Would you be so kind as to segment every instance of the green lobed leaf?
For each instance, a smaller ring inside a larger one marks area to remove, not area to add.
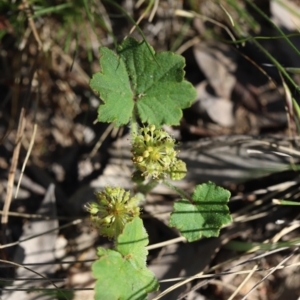
[[[98,253],[99,259],[93,264],[92,269],[94,277],[97,279],[95,287],[95,299],[98,300],[112,299],[127,300],[138,300],[147,298],[147,294],[158,289],[158,283],[154,275],[146,266],[146,257],[148,253],[145,247],[148,243],[148,236],[143,226],[142,220],[137,217],[126,225],[122,234],[118,237],[117,242],[116,251],[102,248],[98,248]]]
[[[105,103],[99,106],[98,114],[99,112],[98,120],[104,122],[110,122],[115,121],[117,126],[128,123],[134,111],[137,111],[140,119],[143,123],[153,124],[160,128],[163,124],[174,125],[178,125],[182,115],[182,109],[189,107],[196,97],[196,91],[192,85],[184,79],[184,71],[185,61],[183,57],[171,52],[163,52],[155,54],[153,48],[144,41],[140,42],[132,38],[126,38],[118,48],[118,56],[110,50],[104,47],[100,49],[100,58],[101,72],[94,74],[89,86],[99,93],[101,98]]]
[[[98,120],[101,122],[115,122],[116,126],[124,125],[128,123],[131,117],[134,105],[133,98],[133,94],[131,89],[129,80],[124,62],[111,50],[105,47],[100,47],[100,60],[101,72],[94,74],[90,82],[90,87],[99,94],[104,104],[101,104],[98,109]]]
[[[215,237],[219,235],[219,232],[222,226],[231,222],[232,220],[227,204],[230,197],[230,191],[218,186],[211,182],[205,184],[197,185],[192,196],[192,202],[186,199],[182,199],[174,203],[174,210],[171,215],[170,222],[170,226],[177,228],[186,239],[190,242],[200,239],[202,237]]]

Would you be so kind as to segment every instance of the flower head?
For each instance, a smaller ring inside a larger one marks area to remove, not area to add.
[[[96,193],[97,202],[93,202],[86,205],[86,209],[91,215],[91,220],[98,229],[99,229],[100,235],[106,236],[109,238],[117,237],[123,230],[126,223],[130,222],[134,217],[139,216],[140,210],[138,206],[140,199],[138,196],[130,197],[130,193],[121,188],[106,187],[104,191]]]
[[[184,178],[187,172],[187,170],[186,165],[184,161],[178,159],[175,163],[171,168],[170,173],[170,178],[173,180],[180,180]]]
[[[175,141],[168,133],[161,129],[156,129],[154,125],[150,125],[150,126],[142,128],[139,133],[133,139],[132,151],[133,155],[132,159],[135,166],[142,174],[144,178],[162,179],[171,174],[173,168],[176,167],[178,161],[177,156],[178,151],[175,150]],[[177,176],[170,176],[175,178]]]

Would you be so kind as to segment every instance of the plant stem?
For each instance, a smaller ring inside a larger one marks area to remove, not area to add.
[[[185,199],[186,199],[193,204],[194,202],[190,196],[184,191],[181,189],[173,185],[170,182],[166,181],[161,182],[166,186],[170,188],[170,189],[174,191],[178,194]]]
[[[144,184],[139,184],[137,189],[138,189],[139,192],[144,194],[145,196],[148,193],[158,185],[158,181],[153,180],[151,179],[148,183]]]
[[[132,138],[138,134],[138,128],[137,117],[136,108],[135,108],[132,114],[131,120],[130,123],[130,133]]]

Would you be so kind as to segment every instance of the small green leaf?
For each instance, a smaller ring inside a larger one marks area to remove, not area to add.
[[[196,91],[192,85],[184,79],[184,71],[185,61],[182,56],[169,52],[163,52],[156,54],[151,46],[144,41],[139,42],[132,38],[127,38],[118,48],[118,56],[110,50],[104,47],[100,49],[100,58],[101,72],[95,73],[89,85],[99,94],[104,103],[99,106],[98,115],[99,121],[106,122],[115,122],[117,126],[128,123],[130,118],[135,111],[140,119],[144,123],[148,123],[160,127],[164,124],[173,125],[178,125],[182,115],[182,109],[189,107],[196,97]]]
[[[148,236],[144,229],[142,220],[137,217],[126,225],[122,234],[118,237],[117,242],[116,251],[102,248],[98,248],[99,259],[92,265],[93,274],[97,280],[95,287],[95,299],[100,300],[105,299],[134,300],[147,299],[147,294],[158,289],[158,283],[152,272],[147,269],[146,264],[146,257],[148,253],[145,247],[148,243]]]
[[[186,199],[182,199],[174,203],[174,210],[171,215],[170,222],[170,226],[177,228],[186,239],[190,242],[200,239],[202,237],[215,237],[219,235],[219,232],[222,226],[232,221],[227,203],[230,197],[230,191],[218,186],[211,182],[205,184],[197,185],[192,196],[192,202]]]

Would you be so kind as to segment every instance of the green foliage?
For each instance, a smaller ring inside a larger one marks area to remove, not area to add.
[[[91,80],[90,83],[91,88],[98,92],[105,104],[99,106],[98,113],[98,120],[102,122],[115,122],[116,126],[124,125],[128,123],[131,117],[134,106],[133,98],[133,94],[130,86],[130,82],[127,73],[125,63],[111,50],[105,47],[101,47],[100,52],[101,59],[100,57],[101,72],[95,74]]]
[[[158,289],[158,283],[152,272],[147,269],[146,264],[146,257],[148,253],[145,247],[148,243],[148,236],[143,226],[142,220],[136,216],[131,222],[126,225],[122,234],[117,239],[116,251],[102,248],[98,248],[98,253],[99,259],[94,263],[92,268],[94,276],[97,280],[95,288],[95,300],[110,299],[131,300],[146,299],[148,293]]]
[[[165,124],[171,125],[179,124],[182,114],[182,109],[190,106],[196,96],[196,92],[192,85],[184,80],[184,58],[171,52],[156,53],[146,41],[140,42],[128,37],[117,49],[117,53],[105,47],[100,48],[100,61],[101,71],[93,75],[90,84],[91,88],[100,95],[103,102],[98,109],[98,120],[102,122],[114,122],[116,126],[127,125],[131,120],[132,160],[136,169],[133,175],[133,181],[138,184],[137,190],[147,193],[157,184],[162,181],[169,187],[182,195],[186,195],[183,191],[171,185],[166,179],[179,180],[185,176],[187,171],[185,163],[177,157],[176,143],[174,139],[160,127]],[[130,198],[129,193],[120,188],[107,188],[103,191],[96,194],[98,202],[90,204],[87,208],[91,215],[91,219],[98,228],[100,234],[116,239],[116,250],[98,248],[99,259],[93,265],[93,274],[97,280],[95,290],[96,294],[95,299],[146,299],[148,293],[157,290],[158,284],[154,276],[146,267],[146,262],[148,238],[139,216],[138,200],[137,196]],[[218,236],[221,227],[231,221],[227,203],[231,194],[224,189],[216,186],[212,183],[197,186],[191,199],[183,199],[175,203],[174,210],[171,216],[170,225],[177,227],[188,241],[194,241],[202,237]],[[138,120],[149,125],[138,128]]]
[[[176,227],[186,239],[190,242],[200,239],[202,237],[215,237],[219,235],[220,228],[224,225],[230,223],[232,219],[231,218],[227,204],[230,197],[230,193],[229,191],[217,186],[211,182],[205,184],[197,185],[192,196],[192,201],[187,199],[182,199],[175,202],[174,209],[171,215],[170,222],[170,226]]]
[[[105,47],[101,48],[100,52],[101,56],[100,60],[101,72],[95,73],[91,81],[90,85],[100,96],[104,103],[99,107],[98,114],[98,120],[102,122],[115,122],[116,126],[126,125],[137,111],[140,120],[144,123],[154,124],[155,126],[160,127],[165,124],[172,125],[178,125],[182,115],[182,109],[189,107],[196,96],[196,91],[190,83],[184,80],[184,70],[185,62],[182,56],[169,52],[163,52],[156,54],[151,46],[145,41],[139,42],[132,38],[127,38],[118,48],[117,54]]]

